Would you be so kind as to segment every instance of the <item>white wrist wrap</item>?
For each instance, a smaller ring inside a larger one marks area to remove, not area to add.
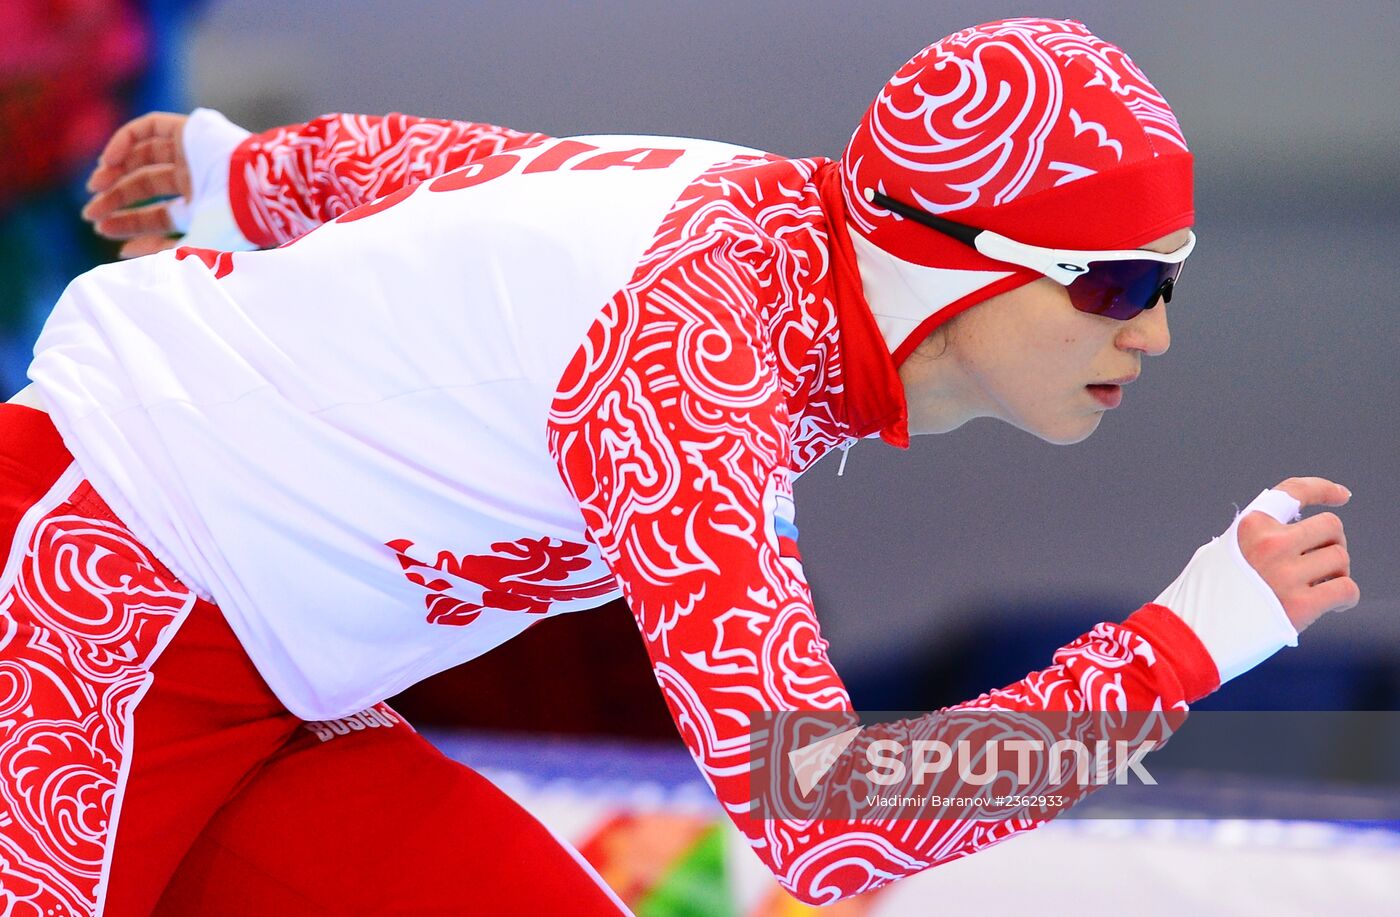
[[[1236,532],[1241,519],[1250,512],[1261,511],[1284,524],[1299,518],[1300,502],[1282,490],[1266,490],[1245,507],[1222,535],[1199,549],[1177,579],[1154,600],[1173,611],[1189,625],[1207,649],[1217,667],[1222,684],[1259,664],[1284,646],[1296,646],[1298,636],[1275,593],[1242,556]]]
[[[229,174],[232,155],[237,147],[251,133],[229,121],[220,112],[198,107],[190,115],[183,130],[183,147],[190,174],[192,197],[184,207],[178,200],[172,204],[170,211],[176,230],[183,232],[185,244],[225,251],[243,251],[257,248],[239,231],[229,200]]]

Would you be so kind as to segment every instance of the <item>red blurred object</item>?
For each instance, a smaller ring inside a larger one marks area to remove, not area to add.
[[[51,186],[89,165],[122,118],[121,92],[143,67],[149,39],[140,17],[129,0],[5,0],[0,3],[0,163],[0,208],[31,191]]]

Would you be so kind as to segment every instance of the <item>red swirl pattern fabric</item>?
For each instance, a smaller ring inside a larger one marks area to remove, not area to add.
[[[558,384],[548,430],[549,448],[633,611],[678,730],[721,803],[783,885],[804,902],[829,903],[985,847],[1035,825],[1034,820],[892,822],[762,819],[750,815],[750,726],[759,711],[801,710],[850,711],[850,698],[828,658],[808,588],[778,506],[791,501],[792,478],[836,445],[876,431],[866,419],[899,415],[872,383],[891,369],[852,344],[863,308],[845,230],[829,221],[832,163],[748,155],[709,170],[681,194],[629,282],[603,308]],[[1209,658],[1186,626],[1165,610],[1147,607],[1122,624],[1104,623],[1056,653],[1051,667],[959,707],[910,721],[866,729],[857,743],[947,735],[960,709],[1171,712],[1151,736],[1163,741],[1187,706],[1218,683]],[[369,182],[364,164],[378,152],[313,143],[314,158],[294,156],[302,131],[291,128],[258,139],[255,154],[239,153],[243,213],[284,212],[283,231],[325,220],[373,193],[390,194],[412,169]],[[290,190],[320,181],[297,167],[359,178],[336,185],[346,197],[335,204]],[[458,124],[417,147],[441,156],[453,141],[471,145],[476,127]],[[863,787],[853,774],[826,781],[823,793],[857,795]],[[283,162],[285,170],[241,166],[249,162]]]
[[[394,113],[385,116],[328,115],[304,124],[282,127],[248,138],[237,150],[230,171],[230,198],[240,230],[253,244],[269,247],[284,243],[358,206],[416,182],[456,169],[474,160],[550,139],[544,134],[519,132],[491,125],[420,118]]]
[[[933,212],[958,214],[958,220],[1033,244],[1086,249],[1137,245],[1191,222],[1190,154],[1176,117],[1161,94],[1122,49],[1093,35],[1081,22],[1022,17],[961,30],[925,48],[896,72],[868,109],[842,157],[846,198],[854,228],[876,245],[906,261],[936,267],[991,270],[1001,266],[962,246],[952,245],[865,200],[865,189],[874,189]]]
[[[115,518],[88,484],[75,472],[61,477],[43,510],[21,523],[0,587],[0,794],[0,912],[18,917],[90,914],[97,899],[129,753],[131,713],[152,681],[150,668],[165,638],[196,600]]]

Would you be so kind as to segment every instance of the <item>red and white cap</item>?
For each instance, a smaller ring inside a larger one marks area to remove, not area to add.
[[[864,193],[868,188],[921,208],[1034,245],[1078,250],[1131,249],[1193,224],[1192,159],[1175,116],[1165,99],[1124,52],[1074,21],[1025,18],[999,21],[957,32],[924,49],[895,73],[871,105],[842,155],[842,185],[849,226],[867,297],[896,363],[901,363],[932,330],[973,304],[1042,276],[989,258],[969,247],[869,203]]]

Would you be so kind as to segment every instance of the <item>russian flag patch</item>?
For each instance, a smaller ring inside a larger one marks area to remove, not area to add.
[[[791,497],[781,493],[777,494],[773,519],[780,557],[800,561],[801,557],[798,545],[798,530],[795,524],[795,507]]]

